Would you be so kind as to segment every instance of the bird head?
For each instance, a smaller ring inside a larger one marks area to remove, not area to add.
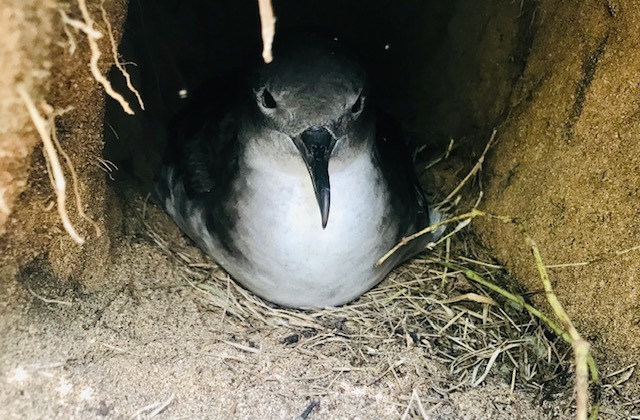
[[[257,143],[248,147],[259,147],[261,155],[269,155],[279,160],[287,158],[301,160],[307,168],[320,211],[322,227],[327,227],[330,205],[330,190],[329,161],[334,164],[347,163],[357,155],[372,147],[374,118],[368,107],[368,82],[362,67],[342,51],[337,42],[314,38],[303,38],[274,45],[274,62],[259,66],[252,83],[252,100],[249,108],[251,137]]]

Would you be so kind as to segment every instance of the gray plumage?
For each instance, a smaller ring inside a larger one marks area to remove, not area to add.
[[[427,235],[405,247],[379,268],[374,263],[403,237],[429,225],[433,218],[412,170],[412,163],[397,129],[389,119],[377,117],[370,96],[366,75],[360,66],[341,52],[335,44],[315,41],[276,46],[274,63],[258,66],[244,89],[239,87],[234,101],[220,100],[213,91],[197,102],[178,124],[166,159],[158,174],[156,194],[161,204],[183,231],[243,286],[269,301],[289,307],[319,307],[340,305],[355,299],[382,280],[392,268],[423,249],[435,236]]]

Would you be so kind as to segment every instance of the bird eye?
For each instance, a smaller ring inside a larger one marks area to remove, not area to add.
[[[274,98],[270,92],[265,88],[262,93],[262,105],[266,108],[270,109],[274,109],[278,106]]]
[[[351,108],[351,112],[355,114],[359,113],[362,110],[363,106],[363,101],[362,94],[360,94],[355,102],[352,106]]]

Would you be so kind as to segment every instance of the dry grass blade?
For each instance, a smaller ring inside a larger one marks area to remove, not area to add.
[[[413,406],[415,402],[416,407],[415,409],[423,419],[428,419],[429,417],[421,401],[420,396],[416,390],[417,389],[413,389],[412,392],[411,397],[406,409],[401,418],[402,420],[406,420],[410,418],[411,411]]]
[[[437,205],[440,206],[451,201],[462,189],[467,182],[472,178],[475,177],[482,168],[486,155],[493,144],[497,133],[496,129],[494,129],[480,157],[476,163],[470,171],[456,187],[443,201]]]
[[[135,419],[149,419],[153,418],[159,414],[167,408],[175,398],[175,394],[172,394],[168,399],[162,402],[157,402],[144,407],[136,411],[130,418]]]
[[[397,244],[376,262],[376,267],[380,266],[390,257],[401,248],[405,246],[412,241],[428,233],[435,231],[441,226],[445,226],[454,222],[470,219],[481,216],[485,216],[486,214],[476,209],[472,209],[470,212],[449,218],[448,219],[427,227],[411,235],[402,238],[400,242]]]

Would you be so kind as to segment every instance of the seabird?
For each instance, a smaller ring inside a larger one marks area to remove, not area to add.
[[[274,45],[274,62],[257,65],[230,98],[216,90],[200,95],[178,120],[170,137],[168,151],[157,175],[155,193],[162,206],[184,232],[239,283],[264,299],[287,307],[302,308],[336,306],[352,301],[377,284],[397,265],[425,249],[426,244],[436,239],[437,234],[428,234],[402,248],[378,268],[374,263],[401,239],[439,220],[439,213],[430,209],[413,170],[412,162],[397,124],[376,112],[367,77],[362,67],[339,47],[338,42],[303,38]]]

